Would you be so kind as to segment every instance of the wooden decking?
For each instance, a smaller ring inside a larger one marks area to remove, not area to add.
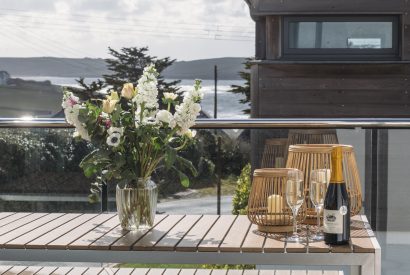
[[[258,232],[255,226],[251,224],[246,216],[218,215],[156,215],[155,225],[152,229],[138,232],[130,232],[122,230],[119,224],[118,217],[114,214],[44,213],[9,213],[1,212],[0,217],[0,248],[9,249],[86,250],[153,251],[215,252],[225,252],[306,253],[374,253],[375,249],[372,240],[374,236],[362,216],[356,216],[352,218],[351,233],[352,237],[350,245],[332,247],[320,242],[297,244],[284,242],[285,235],[277,234],[266,234]]]

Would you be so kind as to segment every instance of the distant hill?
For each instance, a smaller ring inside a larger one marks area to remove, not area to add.
[[[170,67],[166,69],[163,73],[164,77],[168,78],[183,79],[192,79],[196,78],[203,79],[214,79],[214,65],[218,65],[218,79],[225,79],[227,80],[240,79],[238,72],[243,70],[244,66],[245,58],[238,58],[234,57],[230,58],[226,57],[224,58],[206,59],[187,61],[182,61],[176,62]]]
[[[8,72],[12,77],[21,76],[45,76],[68,77],[98,77],[108,72],[104,59],[94,59],[86,58],[82,59],[43,57],[35,57],[33,58],[0,58],[0,71],[3,70]]]
[[[65,77],[100,77],[104,74],[109,73],[104,59],[97,59],[85,58],[81,59],[69,58],[39,57],[31,58],[0,58],[0,69],[9,72],[12,77],[19,76],[42,76]],[[240,79],[238,72],[243,70],[243,63],[246,58],[234,57],[227,57],[225,58],[220,58],[185,61],[180,61],[176,62],[163,73],[165,78],[176,79],[192,79],[196,78],[205,79],[214,79],[214,65],[218,65],[218,78],[227,80]]]

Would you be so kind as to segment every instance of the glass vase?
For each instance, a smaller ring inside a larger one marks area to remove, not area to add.
[[[157,205],[158,189],[156,184],[149,178],[145,180],[141,178],[136,182],[124,184],[117,184],[116,191],[116,202],[118,215],[122,229],[133,231],[150,228],[153,226]]]

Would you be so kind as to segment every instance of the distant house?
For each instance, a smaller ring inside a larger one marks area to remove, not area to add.
[[[7,83],[10,77],[10,74],[6,71],[0,71],[0,86],[3,85],[7,85]]]

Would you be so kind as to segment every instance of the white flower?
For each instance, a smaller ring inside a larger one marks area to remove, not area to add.
[[[190,92],[184,95],[183,102],[175,107],[176,113],[175,111],[174,118],[176,123],[179,128],[177,134],[181,135],[185,135],[189,130],[189,128],[195,125],[195,121],[201,110],[201,107],[199,103],[203,95],[200,90],[201,86],[200,85],[200,80],[196,81],[194,89]]]
[[[195,137],[197,132],[194,130],[189,130],[185,132],[184,135],[189,138],[193,138]]]
[[[198,115],[201,110],[201,105],[198,103],[194,103],[192,106],[192,108],[193,112],[197,114]]]
[[[80,137],[85,140],[90,141],[92,137],[89,136],[87,128],[79,121],[79,113],[81,108],[83,107],[78,97],[74,96],[75,95],[71,92],[65,92],[63,98],[62,106],[64,109],[65,117],[67,122],[72,125],[75,126],[75,131],[73,135],[75,137]]]
[[[142,116],[141,116],[141,112],[141,108],[139,106],[135,112],[135,127],[137,128],[141,125],[153,125],[157,123],[157,120],[155,119],[157,112],[157,110],[152,110],[144,109]],[[142,121],[141,118],[141,117],[142,117]]]
[[[85,140],[90,141],[91,141],[91,137],[89,136],[88,131],[82,124],[78,124],[77,126],[76,124],[76,130],[73,135],[75,137],[79,137]]]
[[[157,76],[158,74],[153,64],[152,64],[144,68],[143,76],[138,80],[137,91],[138,91],[133,100],[138,106],[143,106],[148,109],[156,109],[159,107],[158,102]]]
[[[174,101],[178,96],[177,94],[173,93],[168,93],[164,92],[163,94],[165,99],[167,100],[171,100]]]
[[[199,104],[195,103],[189,98],[185,97],[183,102],[175,107],[176,111],[174,115],[174,118],[176,123],[179,127],[179,131],[178,132],[179,135],[184,135],[189,129],[191,126],[195,125],[195,121],[196,119],[199,114],[200,106]],[[198,111],[198,107],[199,105],[199,109]]]
[[[66,120],[69,124],[74,125],[78,122],[79,108],[81,106],[77,105],[72,106],[74,107],[68,107],[64,109],[65,116]]]
[[[111,135],[114,133],[119,133],[120,135],[121,136],[122,136],[124,131],[123,127],[110,127],[107,131],[108,134]]]
[[[108,136],[106,141],[107,145],[114,147],[117,147],[120,143],[121,136],[120,133],[116,132],[113,133]]]
[[[78,119],[80,104],[79,98],[75,96],[72,92],[65,92],[63,98],[62,107],[63,107],[66,119],[69,124],[73,125],[77,123]]]
[[[156,115],[156,121],[168,124],[170,128],[174,128],[176,124],[173,116],[169,111],[165,110],[160,110]]]
[[[72,92],[65,92],[63,98],[62,107],[65,109],[74,107],[74,106],[79,104],[79,98],[75,96],[74,95]]]
[[[195,80],[194,89],[191,91],[187,93],[186,93],[184,97],[188,97],[188,98],[196,103],[200,102],[203,98],[204,95],[201,89],[201,81],[199,80]]]

